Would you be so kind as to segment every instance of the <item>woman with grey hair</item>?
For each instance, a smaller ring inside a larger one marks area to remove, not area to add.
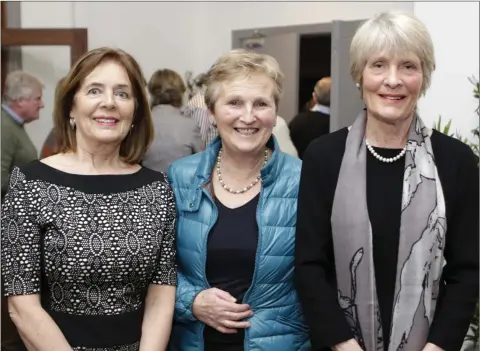
[[[479,176],[476,157],[468,146],[457,140],[426,127],[417,113],[417,101],[429,87],[435,64],[433,44],[426,28],[418,19],[406,14],[383,13],[367,21],[360,27],[352,40],[350,54],[350,71],[366,105],[352,125],[314,141],[305,152],[299,194],[295,260],[297,288],[311,333],[312,351],[328,347],[335,350],[448,351],[460,350],[478,299],[479,234]]]

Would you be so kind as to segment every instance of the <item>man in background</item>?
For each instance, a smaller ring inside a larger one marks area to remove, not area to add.
[[[1,198],[3,203],[4,197],[8,187],[11,172],[13,168],[30,162],[37,159],[37,152],[31,140],[24,129],[24,125],[38,119],[40,111],[44,106],[42,99],[43,85],[37,77],[22,71],[13,71],[6,77],[1,115]],[[13,351],[26,350],[9,315],[7,301],[2,292],[1,303],[1,351]]]
[[[289,124],[290,130],[290,137],[298,152],[299,158],[303,159],[303,154],[310,142],[322,135],[329,133],[330,117],[330,101],[331,79],[330,77],[321,78],[316,84],[312,96],[315,104],[310,111],[302,112],[295,116]]]
[[[2,203],[6,191],[8,187],[10,175],[13,168],[30,162],[34,160],[38,159],[37,151],[26,131],[24,125],[38,119],[41,109],[45,106],[42,99],[43,85],[38,78],[24,71],[15,71],[8,74],[6,78],[1,115],[1,189]]]

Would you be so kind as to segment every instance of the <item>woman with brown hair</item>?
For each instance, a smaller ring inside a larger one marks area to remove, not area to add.
[[[175,207],[172,191],[163,174],[139,166],[140,162],[153,137],[153,129],[142,72],[136,61],[124,51],[102,48],[87,52],[72,68],[60,89],[54,112],[54,124],[58,132],[60,153],[13,170],[2,213],[2,274],[11,317],[28,349],[43,350],[165,350],[169,338],[174,308],[176,278],[174,233]]]
[[[199,127],[194,119],[183,115],[180,110],[183,104],[183,100],[186,89],[185,83],[179,74],[174,71],[167,69],[155,71],[148,84],[148,88],[151,98],[151,104],[153,121],[155,128],[155,134],[153,142],[146,154],[143,160],[143,165],[157,171],[166,172],[169,166],[178,159],[203,151],[205,146],[202,140]]]

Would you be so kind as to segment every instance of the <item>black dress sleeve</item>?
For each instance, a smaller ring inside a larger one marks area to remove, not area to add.
[[[1,263],[4,295],[9,296],[39,294],[41,285],[41,227],[37,220],[38,211],[40,204],[25,177],[18,167],[15,167],[12,172],[7,193],[2,207],[1,224]]]
[[[336,290],[331,225],[330,218],[334,192],[337,179],[331,170],[337,167],[329,164],[327,155],[331,155],[332,149],[320,138],[311,143],[304,155],[299,191],[297,218],[295,257],[295,281],[300,300],[310,332],[312,351],[318,351],[353,338],[350,328],[338,303]],[[339,156],[341,164],[342,153]]]
[[[162,214],[163,228],[162,233],[157,234],[161,240],[159,253],[156,264],[156,271],[152,279],[151,284],[177,286],[176,246],[176,209],[173,191],[169,185],[162,184],[163,190],[166,198],[162,199],[165,205],[164,210],[166,211]]]
[[[449,206],[454,206],[450,221],[447,221],[446,244],[444,253],[446,262],[443,272],[443,283],[428,341],[447,351],[455,351],[460,350],[471,320],[479,295],[479,175],[478,160],[468,146],[461,144],[458,153],[450,151],[449,157],[457,158],[458,168],[455,184],[445,184],[444,186],[454,187],[455,197]]]

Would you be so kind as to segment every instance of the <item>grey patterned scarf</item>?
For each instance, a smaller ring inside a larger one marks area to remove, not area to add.
[[[446,229],[445,202],[433,155],[430,136],[432,131],[426,127],[418,116],[415,116],[410,127],[405,162],[399,247],[392,321],[388,351],[421,351],[426,343],[429,327],[433,319],[441,272],[445,263],[443,255]],[[346,148],[341,167],[333,204],[331,220],[338,288],[338,299],[357,341],[365,351],[384,350],[381,320],[377,297],[372,247],[372,233],[367,206],[366,185],[366,152],[365,139],[366,113],[362,111],[350,129],[346,143]]]

